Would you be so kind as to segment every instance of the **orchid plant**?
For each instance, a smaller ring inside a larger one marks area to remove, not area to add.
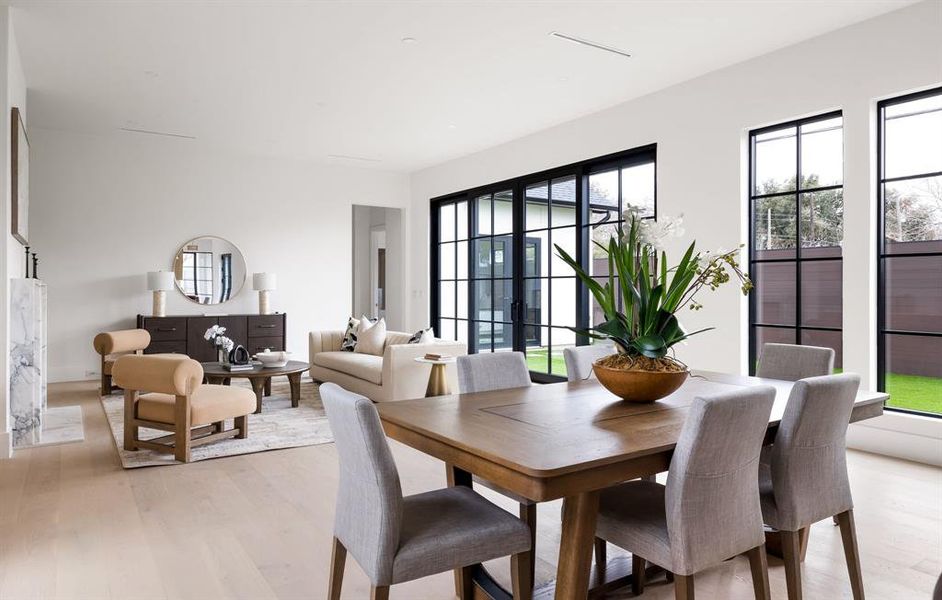
[[[207,329],[204,335],[204,339],[211,342],[215,346],[222,349],[227,353],[231,352],[234,347],[234,342],[230,338],[225,336],[226,328],[218,325],[214,325]]]
[[[608,260],[608,282],[601,283],[584,270],[582,266],[559,245],[554,245],[559,257],[569,265],[592,294],[604,314],[604,322],[581,333],[600,339],[612,339],[617,345],[620,354],[632,357],[642,356],[651,359],[663,359],[674,345],[696,334],[713,329],[707,328],[688,333],[681,326],[676,315],[684,306],[697,311],[703,306],[695,299],[703,288],[715,290],[736,276],[745,295],[753,288],[751,281],[738,264],[739,249],[702,252],[696,251],[696,241],[691,243],[679,263],[669,267],[665,246],[668,238],[683,236],[682,218],[661,217],[659,221],[642,219],[633,211],[626,211],[624,217],[627,227],[620,235],[612,238],[607,245],[594,242],[606,255]]]

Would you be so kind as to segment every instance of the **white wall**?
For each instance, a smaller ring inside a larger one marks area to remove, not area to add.
[[[99,366],[91,342],[96,332],[134,326],[137,313],[150,314],[152,301],[145,282],[147,271],[170,268],[175,253],[183,242],[200,235],[216,235],[230,240],[243,251],[248,273],[266,271],[278,274],[278,289],[272,293],[272,309],[287,312],[288,349],[306,358],[308,332],[313,329],[342,329],[351,310],[351,208],[354,203],[404,207],[408,202],[408,178],[404,175],[203,151],[187,140],[119,133],[107,138],[34,128],[31,132],[33,154],[32,191],[32,240],[41,255],[40,275],[49,285],[49,381],[84,379]],[[251,290],[251,275],[240,293],[228,303],[207,308],[191,303],[176,291],[168,292],[167,314],[200,314],[204,312],[257,313],[257,294]]]
[[[842,108],[845,139],[844,368],[862,374],[864,387],[875,387],[875,189],[874,132],[875,100],[942,83],[942,3],[928,1],[816,38],[523,138],[412,174],[411,231],[427,233],[411,236],[411,328],[418,328],[428,322],[428,200],[432,197],[654,142],[658,143],[658,209],[661,214],[685,214],[687,234],[707,249],[746,243],[745,193],[746,189],[745,138],[750,128]],[[705,299],[703,311],[681,316],[690,329],[714,325],[718,330],[694,337],[679,356],[694,367],[730,371],[746,370],[747,306],[732,284]],[[937,429],[934,439],[908,457],[942,462],[942,442]],[[868,432],[856,431],[854,443],[863,444]]]
[[[13,16],[8,6],[0,6],[0,92],[2,116],[0,120],[0,164],[5,165],[0,170],[0,196],[3,200],[5,208],[0,212],[5,241],[1,249],[5,256],[0,262],[0,339],[3,349],[0,358],[0,380],[4,381],[0,389],[0,407],[2,411],[0,418],[0,459],[12,455],[8,398],[9,386],[9,304],[9,278],[23,277],[24,273],[24,249],[11,233],[11,159],[10,155],[11,137],[11,110],[13,106],[19,107],[28,129],[26,98],[26,81],[20,59],[14,32]]]

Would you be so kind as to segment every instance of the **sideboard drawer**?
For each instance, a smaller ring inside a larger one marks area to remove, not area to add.
[[[248,317],[248,338],[273,337],[280,337],[284,336],[284,315],[279,314],[277,315],[253,315]],[[251,347],[257,344],[254,342],[250,342]]]
[[[153,317],[144,320],[144,327],[151,335],[152,341],[181,341],[185,343],[187,336],[187,319],[184,317]]]
[[[186,340],[169,341],[153,341],[144,352],[148,354],[162,353],[187,354]]]
[[[275,336],[273,337],[253,337],[249,338],[249,344],[247,349],[251,355],[264,351],[266,348],[274,351],[280,351],[284,350],[284,341],[282,337]]]

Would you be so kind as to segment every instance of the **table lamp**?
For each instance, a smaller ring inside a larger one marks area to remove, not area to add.
[[[173,272],[161,271],[156,272],[147,272],[147,284],[148,290],[153,291],[153,316],[157,317],[161,317],[165,316],[166,295],[166,291],[174,288],[174,276]]]
[[[259,292],[259,314],[271,314],[269,306],[269,291],[275,290],[277,281],[276,274],[272,273],[253,273],[253,289]]]

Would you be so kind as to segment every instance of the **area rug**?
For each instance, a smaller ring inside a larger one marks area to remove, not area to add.
[[[317,385],[310,381],[302,381],[300,405],[292,409],[290,401],[290,390],[287,380],[274,380],[272,384],[272,395],[264,398],[262,414],[249,414],[248,435],[246,439],[229,439],[194,447],[191,452],[191,462],[273,450],[330,443],[333,439],[319,394]],[[151,450],[125,451],[123,447],[123,397],[117,394],[101,399],[122,464],[127,469],[145,467],[184,464],[175,461],[172,454],[162,454]],[[140,438],[146,440],[166,435],[168,432],[140,428]],[[232,386],[250,387],[247,382],[234,380]],[[231,419],[227,424],[227,428],[232,426]]]

